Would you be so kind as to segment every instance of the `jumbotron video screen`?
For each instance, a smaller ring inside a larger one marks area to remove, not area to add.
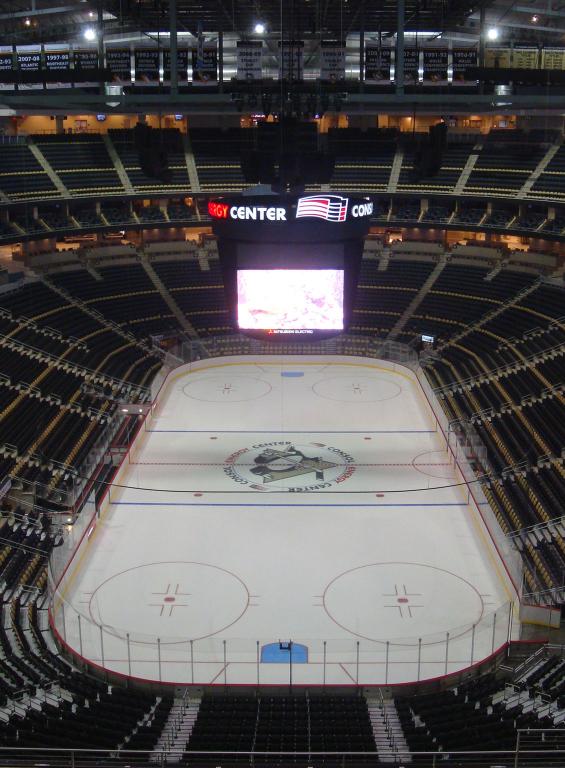
[[[293,332],[323,330],[344,330],[344,269],[237,269],[237,316],[239,328],[243,330],[262,330],[276,332]]]

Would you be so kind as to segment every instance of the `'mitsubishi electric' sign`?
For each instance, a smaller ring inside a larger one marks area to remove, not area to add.
[[[351,219],[369,218],[373,212],[373,203],[369,201],[359,202],[337,195],[326,195],[322,194],[298,198],[295,203],[284,205],[250,205],[236,204],[220,201],[208,201],[208,213],[214,219],[220,221],[235,221],[288,222],[294,219],[319,219],[333,223],[341,223]]]

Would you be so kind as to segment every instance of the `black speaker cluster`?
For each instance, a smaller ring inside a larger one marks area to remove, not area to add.
[[[140,166],[144,174],[150,178],[154,178],[164,183],[169,183],[172,179],[172,173],[168,166],[168,154],[164,137],[161,130],[154,129],[147,125],[139,122],[135,127],[134,132],[134,142],[138,155]]]
[[[437,175],[442,166],[443,156],[447,143],[447,133],[448,129],[446,123],[441,122],[430,127],[428,135],[420,138],[415,149],[413,169],[414,175],[418,178],[428,178]]]
[[[280,118],[278,123],[264,125],[259,127],[260,133],[256,148],[241,154],[241,167],[245,181],[251,184],[270,184],[274,192],[280,193],[284,192],[301,193],[308,184],[329,184],[333,175],[336,156],[327,152],[323,152],[318,149],[318,139],[315,124],[301,122],[291,118]]]

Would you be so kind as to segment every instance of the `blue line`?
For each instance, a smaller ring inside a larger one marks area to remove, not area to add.
[[[459,507],[467,507],[467,503],[384,503],[380,504],[370,503],[340,503],[336,504],[322,503],[262,503],[224,503],[202,502],[109,502],[115,506],[193,506],[216,507],[282,507],[286,508],[293,507],[344,507],[348,508],[357,507],[450,507],[454,506]]]
[[[150,433],[201,433],[208,434],[212,433],[217,434],[269,434],[274,436],[282,434],[307,434],[311,435],[326,434],[429,434],[434,434],[437,430],[354,430],[350,431],[344,430],[279,430],[275,429],[265,430],[201,430],[151,429],[146,431]]]

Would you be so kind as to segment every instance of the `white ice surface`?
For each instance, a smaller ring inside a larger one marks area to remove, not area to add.
[[[330,364],[275,360],[255,364],[211,361],[208,369],[187,373],[170,384],[147,431],[142,432],[122,489],[112,488],[111,501],[89,542],[85,555],[72,564],[65,592],[65,640],[85,658],[113,670],[143,678],[180,683],[289,683],[290,664],[257,663],[258,647],[285,639],[308,646],[309,664],[292,664],[293,683],[394,683],[429,678],[469,666],[506,641],[509,594],[501,580],[503,569],[493,556],[476,512],[469,506],[466,489],[457,486],[457,473],[419,386],[402,369],[390,370],[374,361],[336,361]],[[282,453],[268,455],[268,470],[299,473],[283,480],[251,472],[266,449]],[[317,472],[303,458],[324,463]]]

